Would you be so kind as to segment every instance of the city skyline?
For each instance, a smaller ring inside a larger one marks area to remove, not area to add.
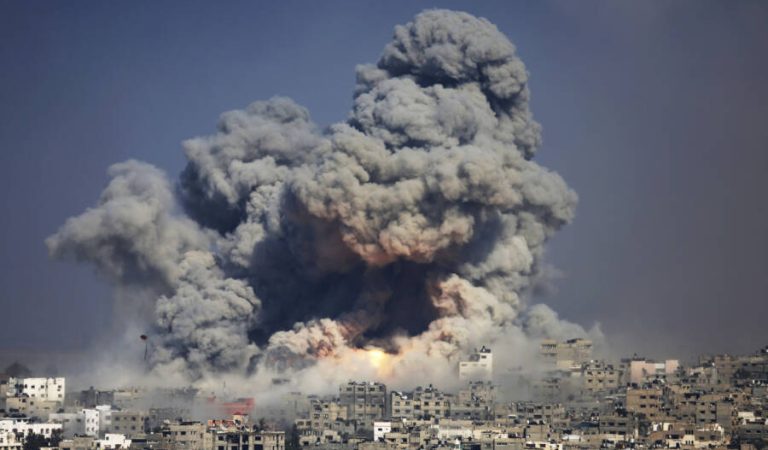
[[[633,348],[652,356],[693,355],[707,349],[746,351],[765,339],[764,316],[764,214],[758,206],[766,154],[759,149],[765,133],[756,118],[763,117],[766,91],[760,82],[767,69],[760,55],[766,41],[759,19],[766,8],[748,1],[732,7],[709,3],[690,14],[689,4],[598,8],[594,2],[577,9],[561,3],[471,6],[448,2],[433,5],[467,10],[492,20],[516,45],[531,74],[533,115],[544,127],[544,143],[536,160],[560,173],[581,197],[575,221],[554,237],[544,261],[552,266],[552,287],[543,286],[535,300],[551,304],[565,318],[588,328],[597,322],[618,352]],[[422,8],[398,3],[373,15],[334,3],[325,11],[247,8],[244,4],[214,14],[233,21],[238,8],[265,23],[260,29],[242,18],[213,40],[221,25],[201,19],[212,11],[201,6],[182,11],[169,22],[171,10],[123,9],[133,20],[121,19],[111,7],[80,4],[57,8],[10,3],[2,57],[11,63],[4,85],[2,146],[14,150],[3,151],[4,202],[11,213],[3,223],[3,309],[12,309],[20,319],[0,330],[2,349],[74,349],[101,340],[115,324],[110,290],[87,270],[48,260],[41,242],[67,217],[91,204],[106,181],[106,167],[127,158],[147,159],[173,176],[182,170],[180,140],[210,133],[217,114],[281,93],[306,104],[320,126],[342,119],[350,106],[354,64],[374,61],[394,24],[407,21]],[[341,28],[313,18],[326,13],[347,25]],[[200,26],[195,40],[188,25],[194,17]],[[215,71],[229,62],[237,62],[234,69]],[[26,125],[43,116],[38,129]],[[638,87],[646,80],[653,95]],[[292,32],[275,33],[282,23]],[[316,90],[312,81],[333,88]],[[724,106],[711,111],[702,104]],[[93,39],[103,32],[110,39]]]

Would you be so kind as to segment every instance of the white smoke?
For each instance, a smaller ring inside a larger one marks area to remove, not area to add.
[[[558,175],[531,161],[540,142],[540,128],[529,111],[528,75],[511,42],[488,21],[458,12],[430,9],[398,28],[376,65],[358,66],[353,108],[347,121],[320,132],[306,110],[285,97],[256,102],[244,109],[223,114],[216,134],[183,143],[188,161],[175,193],[164,174],[150,165],[129,161],[110,168],[112,179],[97,206],[70,220],[46,242],[53,255],[92,262],[117,286],[153,286],[156,293],[152,323],[151,364],[155,372],[181,374],[203,385],[216,376],[248,376],[266,386],[273,377],[289,377],[304,382],[333,382],[355,375],[387,378],[398,385],[416,374],[443,378],[471,348],[486,344],[511,353],[499,357],[513,365],[528,355],[537,338],[584,336],[584,329],[564,321],[545,305],[530,307],[524,298],[539,277],[544,242],[573,217],[577,196]]]

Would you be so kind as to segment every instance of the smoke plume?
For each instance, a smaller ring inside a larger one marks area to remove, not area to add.
[[[452,11],[430,10],[417,15],[411,23],[396,27],[377,64],[359,66],[349,119],[321,131],[311,120],[308,111],[287,98],[275,98],[222,114],[215,134],[184,142],[188,162],[175,187],[159,169],[132,160],[110,168],[112,179],[96,206],[69,221],[46,242],[53,256],[88,261],[120,288],[133,286],[154,291],[151,366],[156,372],[182,373],[191,380],[234,374],[251,377],[346,378],[356,373],[401,380],[413,373],[438,376],[456,371],[456,362],[474,347],[486,344],[506,351],[496,359],[513,361],[528,352],[537,338],[582,336],[584,329],[563,321],[546,305],[527,306],[526,297],[539,278],[546,239],[573,218],[577,197],[560,176],[532,161],[540,142],[540,128],[529,111],[528,73],[510,41],[487,20]]]

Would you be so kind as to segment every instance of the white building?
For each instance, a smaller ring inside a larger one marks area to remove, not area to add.
[[[18,397],[26,395],[31,398],[50,401],[64,402],[65,394],[65,378],[61,377],[55,378],[12,378],[8,378],[7,391],[7,397]]]
[[[82,409],[76,412],[55,413],[49,414],[49,421],[62,425],[63,437],[70,438],[76,435],[83,435],[98,438],[103,432],[108,430],[111,423],[111,406],[107,405],[100,405],[95,408]]]
[[[62,430],[62,424],[50,423],[29,423],[28,419],[14,419],[8,418],[6,419],[0,419],[0,433],[7,432],[26,435],[30,433],[42,435],[46,438],[50,438],[55,430]]]
[[[82,420],[83,428],[83,434],[87,436],[98,437],[100,429],[100,411],[97,409],[84,409],[80,411],[80,416]]]
[[[459,364],[459,376],[460,380],[479,381],[489,381],[492,379],[493,365],[493,359],[491,350],[483,346],[479,351],[475,351],[470,357],[468,361],[461,361]]]
[[[17,439],[15,434],[11,432],[0,431],[0,450],[12,450],[22,449],[23,445],[21,441]]]
[[[388,421],[384,422],[385,421],[375,421],[373,425],[373,437],[374,442],[383,442],[386,434],[392,432],[392,423]]]
[[[96,441],[96,448],[103,449],[114,449],[119,448],[124,449],[129,448],[131,444],[131,440],[126,438],[126,436],[122,434],[117,434],[107,433],[104,438]]]

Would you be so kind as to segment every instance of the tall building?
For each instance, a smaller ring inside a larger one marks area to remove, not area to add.
[[[384,384],[376,382],[355,382],[351,381],[340,386],[339,397],[339,404],[347,409],[347,419],[356,421],[358,425],[367,428],[371,428],[375,420],[385,418],[387,414],[386,408],[387,400],[386,387]]]
[[[492,379],[493,365],[493,358],[491,350],[484,346],[480,349],[471,354],[468,361],[461,361],[459,364],[459,379],[465,381],[486,381]]]

